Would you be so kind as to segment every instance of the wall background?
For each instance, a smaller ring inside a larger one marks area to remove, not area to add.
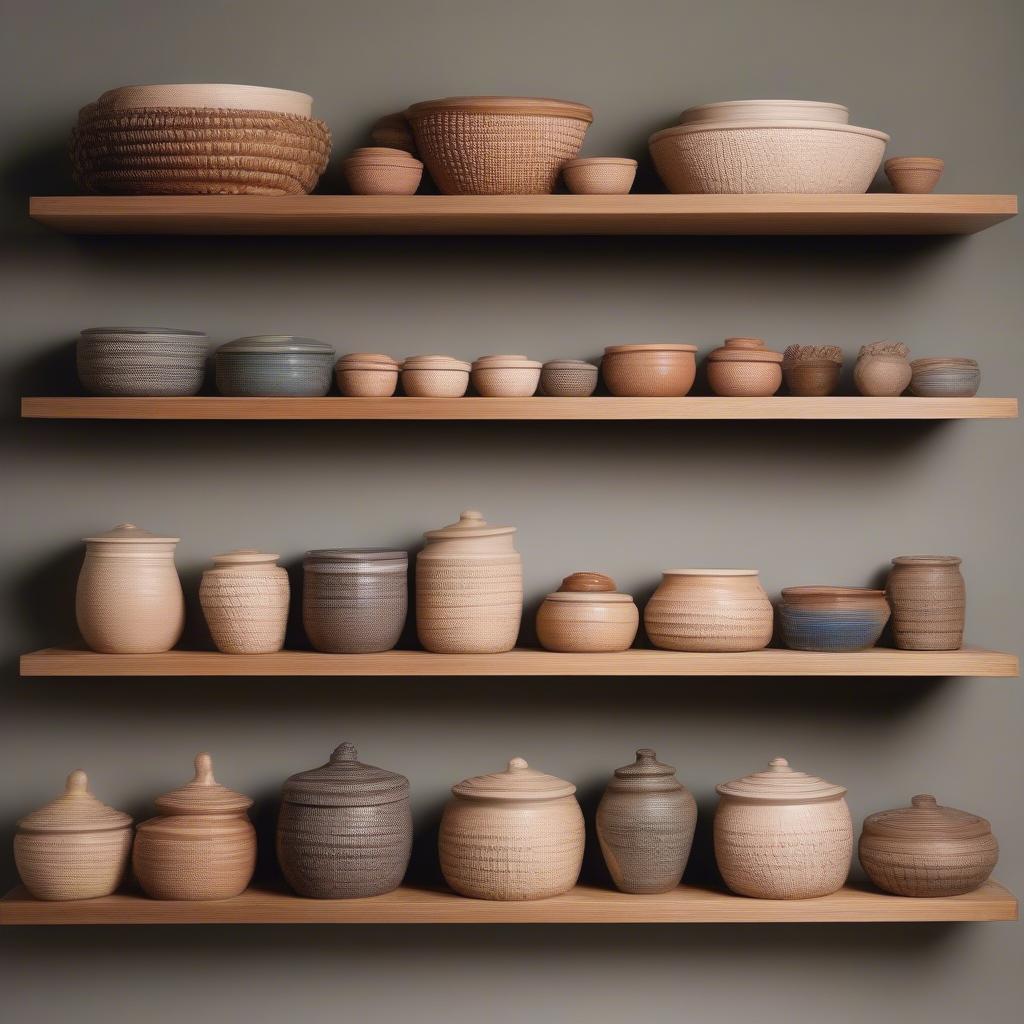
[[[111,86],[144,81],[240,81],[305,89],[334,131],[337,157],[361,141],[372,119],[415,100],[456,93],[522,93],[584,100],[597,112],[584,152],[643,155],[646,136],[693,102],[773,95],[842,100],[859,123],[891,132],[890,153],[939,153],[948,161],[943,191],[1015,192],[1023,163],[1019,50],[1024,9],[1004,2],[560,2],[101,2],[4,0],[0,103],[5,524],[0,540],[3,741],[0,819],[9,838],[17,817],[56,794],[68,770],[85,766],[99,797],[144,818],[154,796],[186,779],[196,750],[212,750],[220,780],[257,798],[256,818],[269,850],[276,794],[286,775],[322,762],[336,743],[352,738],[367,760],[410,775],[419,833],[415,877],[436,878],[432,839],[448,785],[519,755],[577,782],[589,814],[611,769],[648,744],[675,765],[702,805],[693,877],[710,876],[709,839],[714,783],[753,770],[775,754],[847,786],[855,821],[923,790],[992,818],[1003,846],[1002,881],[1024,889],[1019,683],[1005,680],[516,680],[446,681],[219,680],[19,681],[16,655],[74,637],[73,590],[85,535],[127,520],[182,536],[178,563],[190,595],[210,554],[244,544],[279,551],[294,566],[308,547],[377,544],[416,547],[419,535],[471,506],[519,527],[530,609],[569,571],[599,567],[644,599],[670,564],[758,565],[771,595],[790,583],[870,583],[899,552],[957,552],[965,558],[971,643],[1018,649],[1020,630],[1020,423],[507,425],[21,423],[17,397],[73,388],[73,337],[85,325],[141,322],[205,329],[217,343],[248,332],[304,333],[350,350],[596,356],[607,343],[664,339],[694,341],[705,353],[728,334],[759,333],[773,344],[835,342],[848,352],[877,337],[904,338],[916,354],[977,354],[988,394],[1021,393],[1021,220],[968,239],[528,239],[110,240],[61,237],[26,220],[27,195],[70,192],[64,148],[77,108]],[[1018,925],[826,927],[22,929],[2,933],[5,1001],[23,1021],[179,1020],[182,1012],[220,1021],[353,1019],[470,1021],[676,1019],[682,1014],[707,1022],[899,1019],[907,1024],[1009,1019],[1024,994]],[[16,880],[6,839],[0,869],[5,886]],[[191,636],[203,639],[193,602]]]

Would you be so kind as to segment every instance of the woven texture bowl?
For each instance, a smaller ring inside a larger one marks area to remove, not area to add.
[[[482,397],[529,397],[535,394],[540,378],[542,364],[523,355],[493,355],[482,357],[473,362],[470,379],[475,390]]]
[[[947,357],[914,359],[910,364],[912,375],[909,389],[913,395],[921,397],[973,397],[980,388],[980,370],[977,362],[969,358]]]
[[[890,610],[883,591],[864,588],[825,587],[794,587],[783,589],[778,611],[782,637],[787,647],[797,650],[828,652],[848,652],[868,649],[876,644],[890,616]]]
[[[596,388],[599,370],[597,366],[580,360],[553,360],[544,364],[541,371],[540,386],[542,394],[552,397],[590,397]]]
[[[343,171],[351,191],[358,195],[411,195],[416,192],[422,177],[423,163],[403,150],[384,147],[369,147],[357,150],[343,162]]]
[[[566,186],[572,194],[628,194],[632,188],[637,168],[637,161],[629,158],[583,158],[568,161],[563,167],[563,175]]]
[[[411,397],[443,398],[462,397],[468,388],[471,364],[445,355],[412,356],[405,360],[401,369],[401,382],[404,393]]]
[[[204,333],[166,328],[108,327],[82,330],[76,346],[76,362],[79,379],[83,387],[92,394],[112,396],[164,397],[195,395],[200,389],[204,379],[209,339]]]
[[[399,371],[399,363],[387,355],[374,353],[354,353],[341,356],[335,366],[335,378],[340,393],[347,397],[389,397],[393,395],[397,387]]]
[[[217,387],[221,394],[228,396],[271,397],[323,397],[330,388],[335,359],[334,349],[325,343],[312,339],[289,336],[267,335],[240,338],[221,346],[215,353]]]

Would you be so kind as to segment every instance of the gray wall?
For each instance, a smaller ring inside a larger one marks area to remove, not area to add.
[[[26,221],[27,195],[70,191],[63,148],[77,108],[106,88],[130,82],[239,81],[306,89],[335,134],[337,155],[360,143],[374,117],[414,100],[455,93],[523,93],[585,100],[597,111],[585,152],[643,155],[646,135],[690,103],[740,96],[798,96],[847,102],[856,122],[892,133],[891,152],[942,154],[947,192],[1014,192],[1022,169],[1021,5],[1004,2],[443,2],[3,2],[0,169],[5,228],[2,277],[6,529],[2,530],[3,720],[1,818],[9,836],[18,816],[54,795],[71,767],[86,767],[98,796],[144,817],[154,796],[186,778],[195,751],[212,750],[221,780],[254,796],[265,851],[270,847],[276,789],[288,773],[320,763],[338,741],[351,738],[369,760],[411,776],[419,835],[414,877],[435,879],[434,828],[449,785],[518,754],[577,783],[590,811],[610,770],[646,744],[677,766],[703,811],[692,877],[710,878],[709,832],[715,783],[758,767],[775,754],[847,786],[855,820],[923,791],[991,817],[1004,847],[999,877],[1022,888],[1021,689],[1011,680],[333,680],[18,680],[16,655],[74,636],[72,593],[85,535],[125,520],[182,536],[178,564],[191,593],[211,554],[239,545],[264,545],[293,565],[308,546],[407,545],[470,505],[519,528],[530,608],[570,570],[599,568],[645,599],[664,567],[682,564],[759,566],[770,594],[791,583],[870,583],[899,552],[957,552],[965,558],[971,642],[1015,650],[1020,635],[1020,424],[495,424],[80,424],[15,420],[17,397],[73,387],[72,338],[85,325],[140,322],[205,329],[217,341],[256,331],[314,335],[347,350],[594,356],[610,342],[693,341],[705,352],[729,334],[758,333],[776,345],[903,338],[916,354],[971,354],[981,359],[986,394],[1021,392],[1020,221],[968,239],[527,239],[111,240],[62,237]],[[196,1019],[554,1020],[618,1021],[643,1010],[651,1019],[907,1021],[1006,1020],[1020,1005],[1022,940],[1016,925],[827,927],[30,929],[4,932],[4,1003],[34,1022],[180,1019],[183,999]],[[5,841],[0,875],[16,879]],[[194,602],[191,638],[203,640]]]

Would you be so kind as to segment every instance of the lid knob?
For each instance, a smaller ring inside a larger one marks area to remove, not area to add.
[[[507,771],[510,773],[522,772],[528,769],[528,762],[524,759],[520,757],[514,757],[508,762]]]
[[[920,794],[912,797],[911,802],[912,807],[917,808],[925,808],[930,809],[938,806],[936,798],[932,795],[928,794]]]
[[[114,530],[135,530],[139,529],[135,524],[127,523],[121,523],[114,527]]]
[[[614,580],[608,575],[595,572],[576,572],[564,578],[559,588],[559,592],[614,592],[616,588]]]
[[[787,759],[782,757],[774,757],[769,763],[769,769],[772,771],[781,771],[788,770],[789,766],[789,763]]]
[[[69,774],[66,781],[66,786],[65,793],[68,795],[83,795],[88,793],[88,783],[87,774],[82,769],[76,769]]]
[[[351,743],[346,741],[339,745],[332,754],[330,760],[335,763],[340,762],[352,762],[358,760],[358,753],[356,747]]]
[[[635,754],[637,763],[648,763],[655,762],[657,758],[656,752],[650,748],[643,748],[636,750]]]
[[[484,520],[483,515],[479,510],[473,509],[468,509],[460,513],[460,525],[484,525]]]
[[[205,786],[210,786],[217,785],[213,775],[212,758],[210,754],[205,752],[201,752],[196,755],[194,763],[195,767],[195,776],[193,782],[198,785]]]

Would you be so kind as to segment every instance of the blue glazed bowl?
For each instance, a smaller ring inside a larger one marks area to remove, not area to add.
[[[825,652],[848,652],[868,649],[876,644],[889,618],[890,610],[883,591],[863,588],[817,587],[784,588],[778,610],[783,642],[792,649]]]

